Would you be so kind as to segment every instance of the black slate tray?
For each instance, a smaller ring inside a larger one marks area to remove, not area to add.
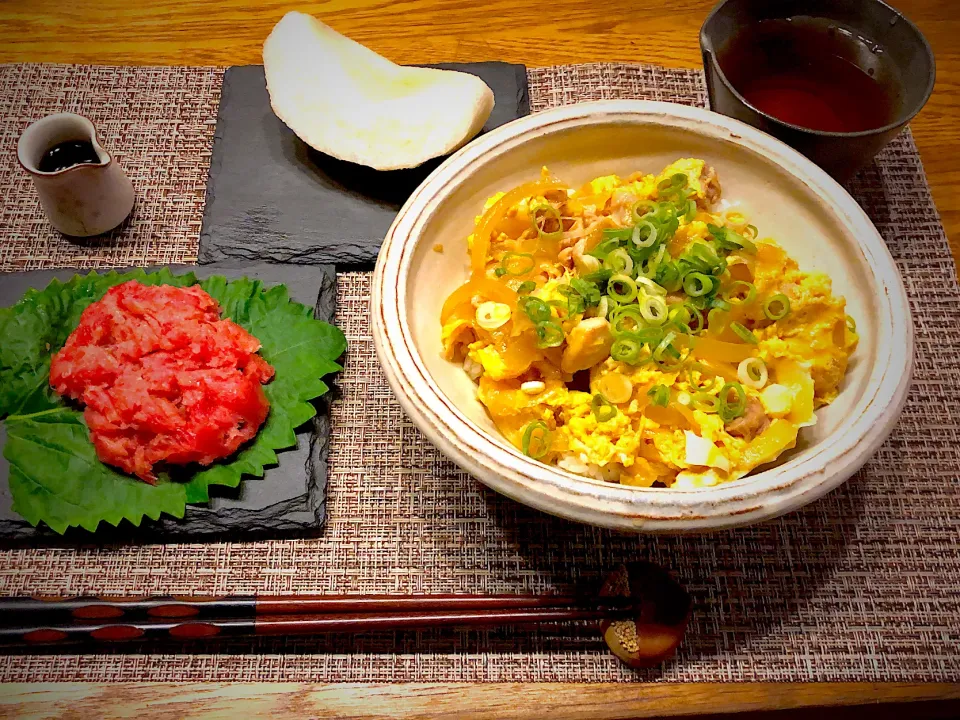
[[[414,190],[443,159],[436,159],[414,169],[382,172],[327,156],[308,147],[274,114],[270,106],[262,65],[228,68],[224,76],[209,177],[199,253],[201,263],[232,259],[321,264],[332,263],[341,268],[370,269],[374,263],[382,241],[400,207]],[[530,113],[525,66],[491,62],[471,64],[446,64],[429,66],[470,72],[482,78],[495,93],[495,106],[483,132]]]
[[[245,478],[236,489],[211,486],[211,500],[207,506],[188,505],[183,520],[162,516],[159,521],[144,520],[138,528],[125,521],[116,528],[102,522],[95,535],[74,527],[61,537],[42,525],[36,529],[13,511],[8,482],[9,465],[0,454],[0,541],[36,544],[181,541],[222,537],[240,539],[244,537],[320,531],[324,521],[330,426],[325,399],[320,399],[316,418],[297,429],[297,448],[278,452],[279,464],[266,469],[263,478]],[[250,277],[261,279],[267,285],[285,283],[292,299],[315,308],[316,318],[333,322],[336,298],[335,271],[330,265],[300,266],[264,263],[241,263],[233,262],[196,266],[171,266],[176,271],[191,271],[201,278],[221,274],[229,278]],[[75,269],[0,274],[0,307],[12,306],[30,288],[43,288],[54,278],[65,280],[77,274]],[[0,448],[6,441],[5,425],[0,421]]]

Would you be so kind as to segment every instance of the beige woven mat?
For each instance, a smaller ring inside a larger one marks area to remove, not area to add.
[[[620,535],[544,516],[490,492],[444,460],[403,415],[379,372],[367,323],[368,276],[354,273],[340,276],[338,321],[348,337],[349,351],[333,416],[328,528],[321,539],[245,543],[78,549],[19,549],[0,552],[0,594],[148,593],[505,592],[562,588],[579,578],[593,579],[622,559],[649,558],[676,571],[695,598],[696,611],[680,655],[659,670],[637,674],[622,667],[588,633],[557,629],[531,633],[454,631],[226,644],[198,648],[156,647],[112,655],[0,657],[0,680],[142,680],[479,681],[960,680],[960,343],[960,295],[952,262],[912,139],[905,133],[863,174],[853,189],[887,239],[907,282],[918,331],[916,381],[902,420],[892,438],[858,476],[813,506],[761,526],[703,537],[657,538]],[[216,111],[219,73],[209,69],[18,67],[0,68],[2,236],[0,269],[62,265],[176,261],[194,258],[200,220],[206,160]],[[100,127],[107,147],[118,153],[143,198],[136,220],[115,237],[87,248],[71,245],[48,232],[13,155],[14,140],[29,120],[65,107],[86,111]],[[601,65],[530,70],[533,109],[586,99],[636,97],[704,103],[700,74],[652,67]]]

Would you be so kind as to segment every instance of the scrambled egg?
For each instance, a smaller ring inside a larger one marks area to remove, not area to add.
[[[834,296],[828,275],[804,272],[772,239],[761,240],[742,214],[714,211],[720,196],[719,180],[702,159],[679,159],[656,175],[600,176],[576,190],[560,185],[544,170],[540,181],[511,192],[512,206],[503,208],[504,192],[488,199],[467,242],[471,253],[478,241],[487,249],[471,280],[445,304],[441,337],[446,358],[460,363],[478,383],[478,396],[505,437],[529,456],[599,480],[643,487],[696,488],[731,481],[776,458],[795,444],[800,428],[816,423],[815,409],[835,400],[858,338],[842,297]],[[480,305],[494,303],[499,314],[482,315]],[[657,230],[647,234],[645,221]]]

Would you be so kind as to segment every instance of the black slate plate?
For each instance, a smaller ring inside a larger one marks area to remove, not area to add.
[[[441,161],[442,157],[415,169],[382,172],[327,156],[307,146],[275,116],[270,106],[262,66],[229,67],[224,76],[208,184],[199,255],[202,263],[236,259],[319,264],[328,263],[359,268],[372,268],[383,238],[398,211],[412,192]],[[494,91],[496,104],[484,132],[530,113],[525,66],[493,62],[461,65],[449,64],[430,66],[469,72],[481,77]]]
[[[163,516],[156,522],[145,519],[138,529],[125,521],[118,528],[102,523],[95,534],[74,527],[61,537],[42,525],[36,529],[13,511],[8,482],[9,465],[0,454],[0,540],[45,544],[105,542],[180,541],[226,536],[235,539],[250,536],[319,530],[324,522],[329,436],[329,422],[325,400],[319,400],[317,417],[297,430],[297,448],[278,452],[279,465],[266,468],[264,478],[245,478],[237,488],[211,487],[211,502],[206,506],[188,506],[183,520]],[[306,266],[233,262],[198,266],[172,266],[175,271],[192,271],[200,277],[223,275],[229,278],[249,277],[261,279],[267,285],[286,284],[292,299],[315,308],[316,318],[333,322],[336,295],[334,267],[328,265]],[[43,288],[54,278],[65,280],[76,274],[76,269],[0,274],[0,307],[7,307],[17,302],[29,288]],[[5,425],[0,421],[0,448],[6,441]]]

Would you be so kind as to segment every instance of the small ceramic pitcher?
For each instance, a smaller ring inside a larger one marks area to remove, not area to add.
[[[117,164],[97,141],[95,128],[89,119],[72,113],[59,113],[45,117],[29,126],[21,136],[18,145],[18,159],[26,171],[31,174],[45,214],[55,228],[66,235],[77,237],[89,237],[109,231],[122,223],[132,210],[134,202],[134,192],[132,184]],[[91,143],[101,162],[94,164],[78,164],[53,172],[44,172],[39,169],[43,154],[55,146],[68,141],[86,141]]]

